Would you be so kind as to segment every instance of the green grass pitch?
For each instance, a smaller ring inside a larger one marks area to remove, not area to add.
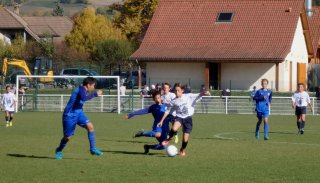
[[[140,129],[150,130],[152,123],[152,115],[138,116],[129,120],[125,120],[122,115],[103,113],[88,113],[88,117],[93,121],[96,131],[97,147],[106,153],[101,157],[93,156],[89,153],[86,131],[77,126],[75,135],[64,151],[64,159],[60,161],[54,159],[54,151],[62,136],[61,113],[20,112],[15,115],[13,128],[6,128],[2,119],[0,127],[0,159],[1,165],[0,182],[92,182],[181,182],[185,183],[190,182],[200,183],[209,182],[320,182],[320,128],[319,117],[307,116],[306,133],[298,136],[294,116],[270,116],[270,141],[254,140],[254,131],[256,120],[255,115],[197,115],[193,117],[194,127],[188,147],[186,157],[167,157],[163,151],[151,151],[150,155],[143,155],[143,144],[156,142],[154,138],[132,138],[133,132]]]

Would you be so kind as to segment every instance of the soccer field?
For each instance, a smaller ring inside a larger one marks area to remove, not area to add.
[[[320,128],[319,117],[307,116],[306,133],[298,136],[294,116],[270,116],[270,141],[255,140],[254,131],[256,120],[255,115],[197,115],[193,117],[194,127],[188,147],[186,157],[167,157],[163,151],[153,151],[148,155],[143,155],[143,144],[156,142],[154,138],[132,138],[133,132],[142,129],[149,130],[152,125],[152,115],[138,116],[129,120],[125,120],[122,115],[106,113],[88,113],[88,117],[94,122],[96,133],[97,147],[104,151],[104,155],[100,157],[90,155],[86,131],[78,127],[75,135],[64,150],[64,159],[60,161],[54,159],[54,151],[62,136],[61,113],[20,112],[15,115],[13,128],[6,128],[2,119],[0,130],[0,159],[1,165],[0,182],[128,182],[194,182],[198,183],[209,182],[314,182],[320,182],[320,136],[319,132]]]

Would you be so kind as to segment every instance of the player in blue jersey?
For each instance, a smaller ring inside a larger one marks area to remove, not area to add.
[[[259,131],[262,120],[264,123],[264,140],[269,140],[268,129],[268,119],[270,110],[270,106],[272,99],[272,91],[267,88],[268,86],[268,80],[266,79],[262,79],[261,82],[262,88],[256,92],[254,97],[253,98],[256,102],[256,109],[258,121],[256,125],[256,127],[255,136],[257,140],[259,139],[259,135],[260,135]]]
[[[140,131],[134,135],[136,136],[134,137],[143,137],[141,136],[148,137],[154,137],[158,140],[159,144],[149,145],[144,145],[145,154],[148,154],[150,149],[157,150],[161,150],[165,148],[162,144],[162,143],[167,137],[167,135],[169,131],[169,118],[165,119],[164,123],[163,123],[162,127],[158,127],[157,124],[159,123],[163,116],[166,110],[166,105],[162,103],[161,96],[160,92],[156,92],[152,94],[153,99],[155,103],[149,107],[134,112],[127,115],[126,118],[129,119],[135,116],[136,115],[142,115],[150,113],[152,113],[154,120],[153,124],[152,131],[144,132]]]
[[[91,121],[87,117],[83,111],[82,107],[86,101],[91,99],[102,95],[102,91],[98,90],[97,92],[93,92],[96,82],[96,78],[88,77],[83,80],[83,85],[75,89],[72,94],[64,110],[63,115],[63,132],[64,136],[61,140],[60,145],[56,149],[56,159],[61,160],[62,158],[62,151],[70,139],[74,134],[75,129],[77,124],[78,125],[84,128],[88,131],[88,137],[90,145],[90,151],[92,155],[97,155],[99,156],[104,154],[100,150],[96,148],[95,143],[95,136],[94,127]],[[91,93],[88,96],[87,93]]]

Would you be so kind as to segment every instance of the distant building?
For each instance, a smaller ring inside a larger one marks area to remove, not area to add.
[[[254,86],[260,86],[260,79],[265,78],[269,79],[271,88],[280,91],[294,91],[298,82],[306,83],[308,65],[319,63],[318,55],[318,45],[320,33],[320,15],[318,9],[314,11],[311,17],[307,16],[304,0],[205,0],[198,1],[188,0],[160,0],[145,36],[140,47],[130,58],[146,65],[147,80],[151,80],[154,83],[165,81],[178,82],[186,82],[191,81],[191,87],[198,88],[205,82],[206,87],[211,86],[216,89],[222,89],[227,88],[241,90],[248,90]]]
[[[15,36],[19,34],[22,35],[25,41],[30,40],[34,40],[38,41],[42,38],[47,37],[47,34],[51,36],[54,42],[59,42],[63,40],[67,33],[71,32],[73,25],[73,21],[67,17],[63,16],[59,16],[35,17],[28,17],[20,16],[6,8],[0,8],[0,39],[10,44],[13,39],[15,39]]]

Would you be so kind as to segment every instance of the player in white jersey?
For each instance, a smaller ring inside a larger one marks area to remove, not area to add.
[[[162,102],[167,105],[169,105],[173,99],[174,100],[176,97],[176,95],[174,93],[170,92],[171,87],[169,83],[168,84],[167,82],[163,84],[163,94],[161,96]],[[169,121],[173,124],[175,115],[175,112],[172,113],[174,114],[169,114],[168,119],[169,117]],[[179,139],[178,138],[178,134],[174,136],[174,142],[177,143],[178,143]]]
[[[203,95],[203,93],[197,94],[183,94],[183,90],[184,88],[180,83],[176,83],[174,87],[175,89],[176,98],[171,102],[166,111],[162,119],[159,123],[160,124],[157,125],[162,126],[163,122],[167,116],[171,113],[172,114],[175,110],[176,114],[175,120],[171,130],[169,133],[169,138],[161,143],[163,144],[161,145],[167,146],[172,138],[177,132],[182,125],[183,129],[183,134],[182,145],[180,149],[180,153],[181,157],[186,155],[185,150],[187,146],[190,134],[192,130],[193,125],[192,120],[192,116],[194,113],[195,104],[200,100]]]
[[[6,127],[12,126],[13,115],[15,108],[16,102],[15,95],[11,92],[11,88],[12,87],[8,86],[6,88],[6,92],[7,93],[3,94],[1,102],[2,106],[2,109],[5,111]]]
[[[305,91],[303,83],[300,83],[299,82],[297,91],[293,94],[292,99],[292,107],[295,108],[295,114],[297,118],[297,126],[300,134],[304,134],[305,120],[306,116],[307,106],[310,106],[312,112],[313,109],[310,103],[310,99],[309,94]]]

